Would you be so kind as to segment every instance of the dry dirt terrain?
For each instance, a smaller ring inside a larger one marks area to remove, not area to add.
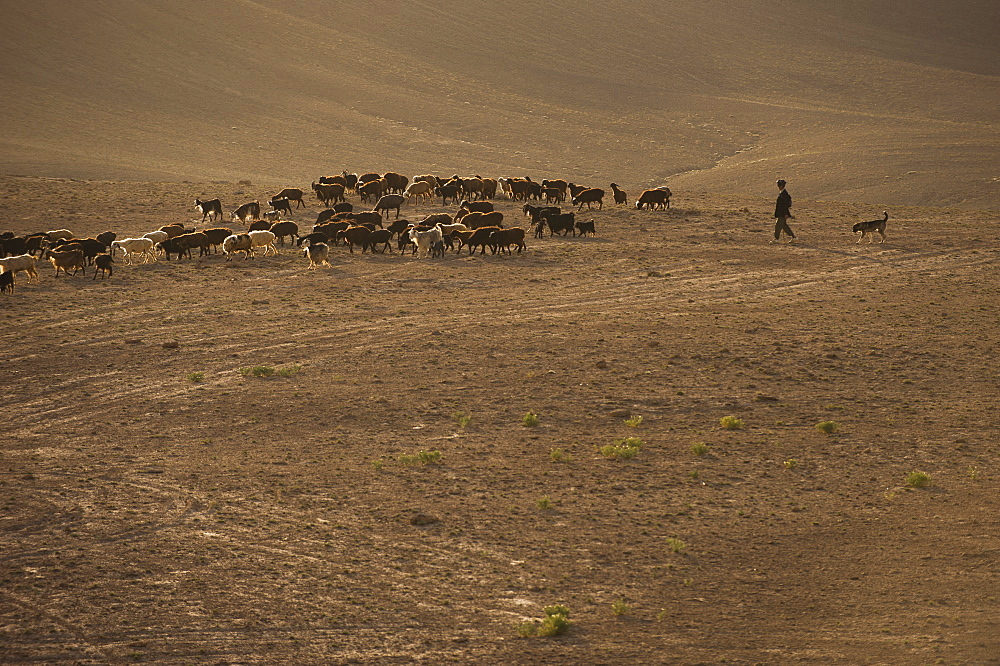
[[[670,211],[593,210],[598,236],[530,238],[524,255],[426,258],[333,251],[332,267],[314,270],[288,245],[275,257],[227,262],[220,256],[118,268],[109,280],[59,276],[44,265],[40,282],[1,297],[4,431],[0,446],[0,660],[4,663],[511,663],[1000,664],[1000,529],[997,461],[998,213],[936,208],[891,208],[887,243],[855,245],[851,224],[879,216],[881,208],[806,200],[794,191],[798,242],[769,245],[773,200],[677,192]],[[122,237],[191,218],[194,197],[219,195],[230,208],[274,191],[225,183],[145,183],[2,177],[3,228],[22,233],[66,226],[81,235],[112,229]],[[560,637],[521,637],[517,628],[557,602],[569,607],[572,626]],[[630,436],[642,441],[635,458],[608,458],[600,449]],[[516,203],[498,200],[508,222],[524,224]],[[294,217],[307,229],[318,209],[314,200]],[[931,485],[911,488],[906,479],[919,470]],[[245,374],[255,366],[275,369],[269,378]],[[743,422],[737,430],[720,426],[727,415]]]

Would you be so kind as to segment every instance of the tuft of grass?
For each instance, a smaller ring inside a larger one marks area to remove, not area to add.
[[[242,376],[247,377],[251,376],[261,378],[269,377],[275,374],[275,368],[268,366],[252,366],[241,368],[239,371]]]
[[[644,445],[643,440],[637,437],[628,437],[615,440],[613,444],[605,445],[599,449],[600,453],[606,458],[611,459],[630,459],[636,456]]]
[[[468,427],[471,422],[471,416],[465,413],[461,412],[455,412],[452,416],[458,426],[464,429]]]
[[[980,472],[979,468],[975,466],[970,466],[967,470],[967,475],[972,481],[976,481],[978,479]]]
[[[673,553],[682,553],[688,544],[679,539],[674,537],[666,538],[666,543],[670,548]]]
[[[783,462],[783,463],[786,468],[791,469],[795,467],[796,467],[798,461],[795,459],[788,459]]]
[[[543,496],[536,501],[537,508],[541,510],[547,510],[552,508],[552,503],[551,499],[547,496]]]
[[[702,456],[706,455],[709,451],[709,447],[706,443],[700,442],[696,442],[691,445],[691,452],[698,456]]]
[[[550,449],[550,457],[553,462],[568,462],[572,460],[572,456],[564,451],[564,449],[558,447]]]
[[[568,629],[571,623],[568,618],[570,611],[566,606],[560,604],[544,607],[545,616],[541,623],[533,622],[525,622],[517,625],[518,634],[523,638],[536,637],[547,637],[561,635]]]
[[[839,428],[839,424],[833,421],[821,421],[815,425],[816,430],[823,433],[831,434],[836,432]]]
[[[384,468],[385,461],[382,459],[375,459],[370,461],[370,464],[373,470],[378,471]]]
[[[197,371],[189,373],[187,376],[188,381],[195,383],[201,383],[204,379],[204,372]]]
[[[296,364],[289,367],[278,369],[276,374],[280,377],[287,378],[291,377],[298,373],[301,369],[301,366]]]
[[[616,616],[622,616],[628,614],[631,610],[631,606],[623,599],[616,599],[612,604],[612,610]]]
[[[624,420],[624,424],[629,427],[638,427],[643,421],[643,417],[640,415],[634,415]]]
[[[399,461],[406,465],[417,465],[436,464],[441,460],[442,455],[438,450],[430,451],[422,450],[416,454],[410,455],[404,454],[399,457]]]
[[[531,411],[528,411],[522,418],[522,424],[527,427],[534,427],[540,424],[540,420],[538,415]]]
[[[923,488],[931,485],[931,478],[929,474],[921,471],[915,471],[908,474],[906,482],[908,486],[914,488]]]
[[[744,426],[744,422],[736,416],[729,415],[721,418],[719,422],[721,427],[728,430],[741,430]]]

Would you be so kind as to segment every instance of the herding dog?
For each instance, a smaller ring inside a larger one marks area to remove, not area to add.
[[[854,225],[852,229],[853,233],[861,232],[861,235],[856,243],[861,243],[866,234],[869,236],[869,243],[873,243],[874,232],[878,232],[881,238],[880,243],[884,243],[886,236],[885,232],[888,218],[889,217],[887,211],[883,211],[884,219],[861,222]]]

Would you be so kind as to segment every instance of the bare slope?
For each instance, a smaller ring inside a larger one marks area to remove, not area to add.
[[[935,3],[909,3],[904,14],[883,2],[854,2],[832,9],[802,2],[736,3],[624,2],[611,11],[604,3],[454,3],[321,2],[317,0],[210,3],[101,0],[83,5],[69,2],[7,3],[8,38],[0,47],[0,70],[6,93],[0,104],[7,128],[0,143],[0,171],[110,178],[251,179],[273,183],[304,182],[333,169],[550,174],[597,182],[614,179],[634,189],[688,172],[676,181],[683,188],[755,194],[780,172],[813,197],[894,203],[942,203],[989,207],[998,205],[993,159],[999,147],[996,107],[1000,68],[988,27],[998,11],[986,2],[971,2],[954,15],[944,15]]]

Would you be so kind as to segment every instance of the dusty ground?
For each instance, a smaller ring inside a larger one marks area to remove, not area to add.
[[[0,447],[0,659],[5,663],[444,663],[999,663],[997,402],[998,214],[928,209],[892,209],[887,244],[855,245],[849,225],[881,212],[867,207],[796,200],[798,244],[768,246],[771,202],[678,194],[669,212],[594,211],[598,237],[531,240],[524,256],[419,258],[335,253],[333,268],[313,271],[288,247],[278,256],[228,264],[220,257],[118,269],[112,280],[43,276],[1,300],[4,433]],[[19,233],[66,226],[83,235],[110,229],[129,236],[189,217],[195,195],[221,196],[228,205],[268,193],[227,184],[142,184],[3,178],[3,226]],[[521,638],[515,625],[541,617],[543,605],[567,604],[574,624],[562,638]],[[633,460],[605,459],[597,449],[627,435],[645,442]],[[406,465],[399,458],[423,451],[440,451],[438,464]],[[243,377],[241,367],[283,368],[288,377]],[[929,473],[931,487],[907,489],[908,473]],[[718,421],[729,414],[743,419],[744,429],[724,431]],[[820,420],[840,424],[834,435],[815,430]],[[540,416],[536,428],[521,425],[529,409]],[[498,203],[510,221],[520,220],[510,202]]]

